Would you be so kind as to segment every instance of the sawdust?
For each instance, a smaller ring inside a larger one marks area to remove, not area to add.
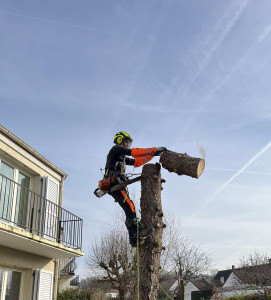
[[[202,159],[205,159],[206,155],[206,153],[203,147],[204,146],[199,145],[198,148],[199,146],[199,152],[201,156]]]

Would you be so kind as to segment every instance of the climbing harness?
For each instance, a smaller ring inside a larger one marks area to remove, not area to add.
[[[115,184],[116,181],[115,177],[110,176],[110,177],[104,179],[99,181],[98,184],[98,188],[95,189],[94,194],[99,198],[100,198],[106,194],[114,191],[119,190],[127,186],[128,185],[138,181],[142,179],[150,176],[156,173],[152,172],[151,172],[139,176],[132,179],[129,179],[125,180],[121,183],[119,182]],[[129,174],[128,178],[135,175],[139,175],[137,174],[133,174],[129,173],[128,176]]]

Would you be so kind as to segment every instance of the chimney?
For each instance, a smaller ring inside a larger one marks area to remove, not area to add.
[[[221,276],[220,279],[221,284],[223,285],[225,281],[223,276]]]
[[[232,265],[232,269],[235,269],[235,267],[236,266]]]

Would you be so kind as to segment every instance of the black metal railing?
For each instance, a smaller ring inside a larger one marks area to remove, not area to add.
[[[0,220],[12,225],[22,228],[32,233],[34,233],[48,240],[56,242],[72,248],[81,250],[82,246],[82,230],[83,220],[65,209],[23,186],[5,176],[0,174]]]
[[[71,279],[70,282],[70,286],[76,287],[79,286],[79,282],[80,284],[79,279],[79,275],[77,275],[77,276]]]
[[[75,261],[75,257],[73,258],[63,258],[59,260],[59,266],[60,274],[66,274],[73,275],[75,274],[75,270],[77,266]]]

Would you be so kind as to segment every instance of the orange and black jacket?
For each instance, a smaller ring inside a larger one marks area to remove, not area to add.
[[[116,171],[119,173],[124,175],[126,170],[126,165],[132,165],[135,167],[139,167],[143,165],[152,159],[156,151],[156,147],[150,148],[135,148],[129,149],[118,145],[114,145],[111,149],[108,154],[105,169],[105,177],[108,177],[110,171]],[[134,158],[130,158],[126,156],[131,156]]]

